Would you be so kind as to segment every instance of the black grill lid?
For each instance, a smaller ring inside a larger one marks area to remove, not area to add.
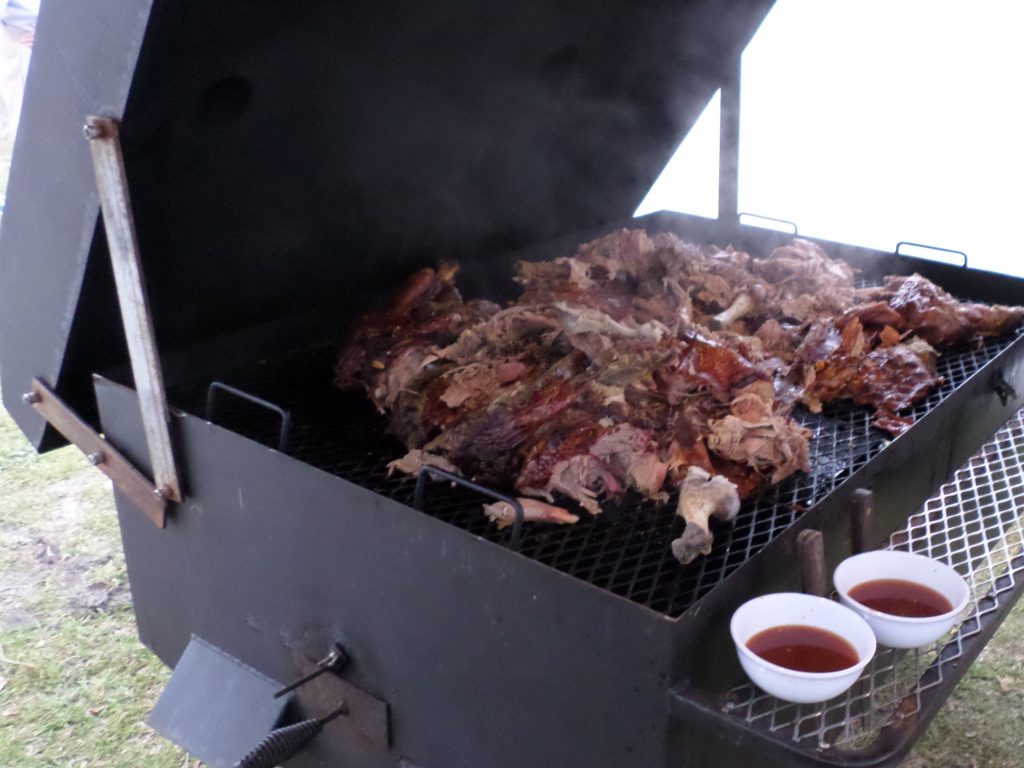
[[[336,2],[92,0],[88,3],[44,5],[0,244],[0,365],[7,407],[37,445],[43,441],[42,425],[15,399],[33,376],[43,376],[76,408],[91,414],[88,374],[124,357],[87,145],[79,132],[86,113],[121,116],[124,151],[159,345],[165,353],[263,324],[323,309],[343,319],[374,301],[401,273],[442,258],[474,259],[630,215],[763,19],[771,1],[467,0],[460,2]]]

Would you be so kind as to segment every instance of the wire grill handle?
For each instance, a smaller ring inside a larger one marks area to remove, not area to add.
[[[413,506],[420,511],[424,511],[423,505],[426,482],[428,475],[442,478],[467,489],[494,499],[512,505],[515,515],[509,547],[514,551],[518,551],[521,543],[524,512],[522,505],[518,500],[469,480],[451,472],[426,463],[420,470],[417,475],[413,501]]]
[[[911,256],[911,254],[901,253],[901,247],[908,246],[957,255],[962,257],[962,262],[961,267],[965,269],[968,267],[968,257],[966,253],[959,250],[935,246],[919,243],[907,241],[899,241],[894,251],[895,255]]]
[[[758,220],[764,222],[774,222],[787,225],[792,228],[792,235],[795,237],[799,235],[798,227],[795,222],[785,219],[744,211],[739,213],[737,217],[741,224],[745,224],[749,226],[760,226],[755,222],[743,221],[744,216],[752,220]]]
[[[281,418],[281,424],[279,432],[278,449],[282,453],[286,451],[290,437],[291,425],[291,416],[288,411],[273,403],[219,381],[213,381],[209,386],[206,401],[206,420],[213,422],[217,399],[217,392],[225,392],[248,402],[276,413]]]

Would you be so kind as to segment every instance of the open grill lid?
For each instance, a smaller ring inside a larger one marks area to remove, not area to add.
[[[83,122],[88,113],[121,117],[123,146],[155,327],[168,378],[177,375],[167,353],[262,325],[325,311],[341,321],[377,300],[402,274],[442,258],[474,259],[630,215],[773,4],[767,0],[606,2],[465,0],[461,2],[322,2],[94,0],[76,4],[44,4],[0,241],[0,367],[5,405],[38,448],[61,444],[17,398],[34,375],[46,379],[78,411],[95,420],[89,374],[126,359]]]

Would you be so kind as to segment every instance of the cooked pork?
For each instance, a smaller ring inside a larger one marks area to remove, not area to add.
[[[415,474],[427,463],[485,482],[516,488],[527,520],[570,524],[579,518],[558,504],[574,502],[591,515],[629,491],[662,502],[676,489],[686,528],[671,548],[683,563],[711,550],[710,518],[733,519],[743,497],[809,468],[808,432],[791,417],[797,402],[814,411],[842,399],[875,408],[874,425],[896,434],[911,424],[905,412],[941,383],[935,368],[936,349],[1011,330],[1024,318],[1024,308],[961,303],[919,275],[888,278],[880,288],[854,289],[854,270],[809,241],[797,239],[760,259],[730,248],[699,248],[671,235],[624,229],[581,246],[574,256],[518,265],[521,298],[503,308],[487,301],[464,301],[455,284],[456,269],[449,265],[413,274],[389,307],[362,318],[337,363],[336,382],[340,388],[363,387],[410,451],[388,469]],[[500,502],[487,505],[486,513],[501,526],[514,521],[512,505]]]
[[[905,327],[913,330],[915,334],[934,346],[949,346],[967,341],[972,338],[1000,335],[1019,324],[1024,314],[1024,308],[960,302],[936,285],[919,275],[915,274],[908,277],[894,276],[886,278],[884,295],[888,305],[899,314]]]
[[[721,475],[712,475],[698,467],[690,467],[686,477],[680,488],[678,504],[678,513],[687,523],[682,536],[670,543],[674,556],[683,564],[687,564],[699,556],[710,553],[713,540],[708,521],[713,517],[727,523],[734,519],[740,507],[740,499],[735,485]]]

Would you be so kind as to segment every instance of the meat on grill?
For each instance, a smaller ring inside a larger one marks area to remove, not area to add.
[[[678,511],[688,524],[671,549],[682,563],[708,552],[711,545],[710,518],[733,519],[742,497],[808,468],[808,432],[791,417],[797,402],[812,411],[843,398],[875,409],[875,426],[897,434],[910,424],[902,413],[942,382],[935,372],[936,349],[1008,331],[1022,321],[1023,308],[961,303],[919,275],[888,278],[880,288],[855,289],[853,269],[800,238],[760,259],[730,248],[698,248],[672,235],[623,230],[586,244],[572,257],[518,264],[521,298],[505,307],[481,300],[464,301],[455,285],[455,268],[448,265],[415,273],[388,308],[363,317],[337,363],[336,384],[342,388],[363,387],[410,451],[388,469],[415,474],[427,463],[482,481],[516,488],[526,519],[571,524],[579,518],[555,503],[567,497],[592,514],[629,491],[663,502],[678,489]],[[486,513],[501,526],[514,521],[512,504],[497,502],[486,506]]]

